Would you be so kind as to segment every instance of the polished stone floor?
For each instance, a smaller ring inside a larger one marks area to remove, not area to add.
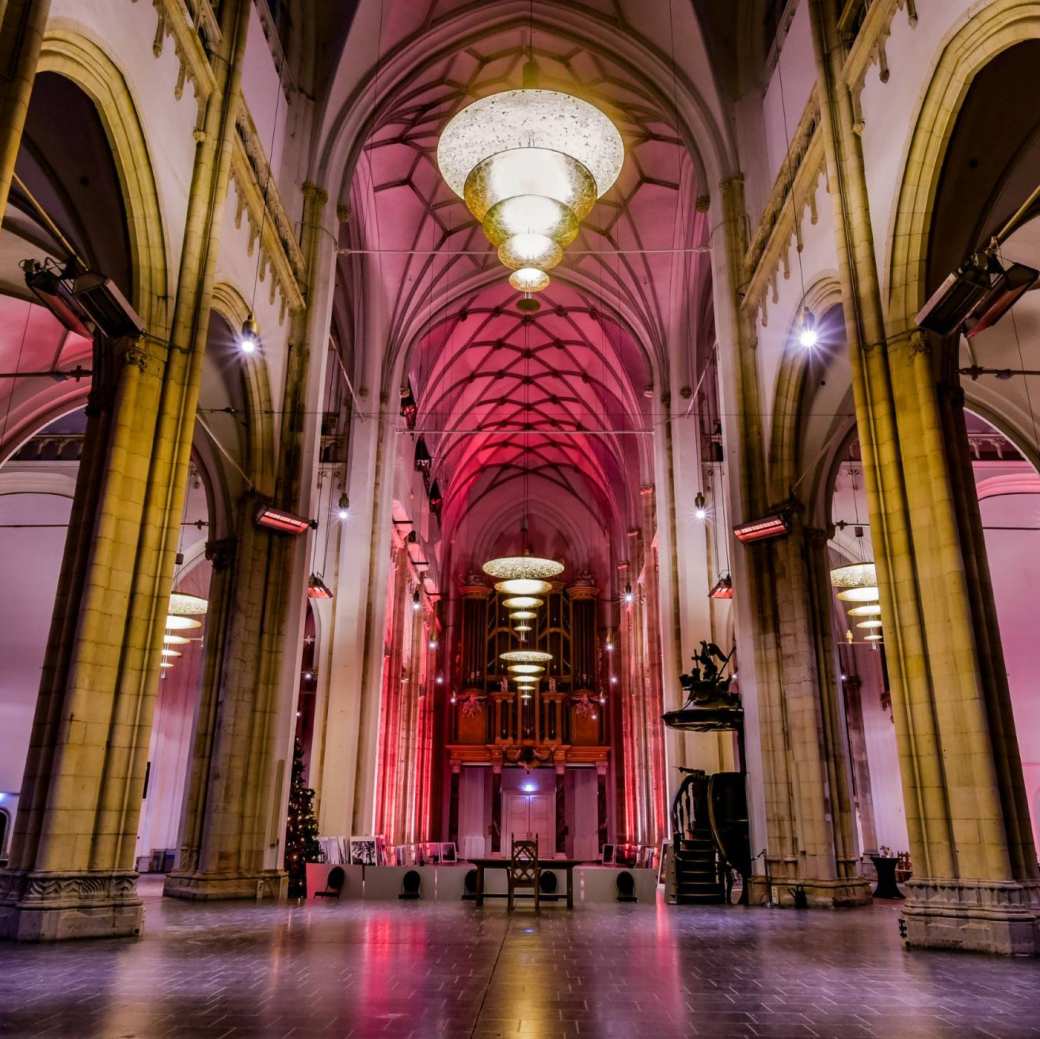
[[[528,908],[507,916],[504,905],[354,902],[313,908],[247,904],[193,905],[147,896],[146,933],[138,941],[94,941],[43,947],[0,945],[0,1035],[122,1039],[277,1037],[513,1037],[600,1036],[657,1039],[692,1036],[882,1037],[886,1039],[1040,1036],[1040,962],[940,953],[904,953],[897,936],[897,909],[888,906],[845,912],[612,905],[567,912],[554,907],[536,917]]]

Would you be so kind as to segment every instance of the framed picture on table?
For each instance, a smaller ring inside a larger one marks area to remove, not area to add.
[[[365,866],[375,866],[377,862],[377,845],[376,836],[351,836],[349,843],[350,855],[350,864],[357,864]]]

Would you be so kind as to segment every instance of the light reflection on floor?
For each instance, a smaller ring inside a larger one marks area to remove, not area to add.
[[[903,951],[892,906],[845,912],[623,905],[532,911],[449,903],[349,903],[302,908],[249,903],[193,904],[147,897],[146,933],[140,940],[71,943],[55,946],[0,946],[0,1036],[209,1037],[409,1036],[490,1037],[620,1036],[653,1039],[692,1036],[877,1036],[886,1039],[1040,1035],[1040,962]]]

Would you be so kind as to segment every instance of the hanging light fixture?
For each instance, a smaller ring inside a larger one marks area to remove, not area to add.
[[[537,618],[537,613],[530,610],[516,610],[509,615],[512,621],[529,621]]]
[[[521,634],[529,632],[533,630],[531,625],[526,623],[515,624],[513,630],[516,632]]]
[[[872,603],[853,607],[848,610],[849,617],[878,617],[882,613],[880,603]]]
[[[173,658],[182,656],[182,652],[165,648],[161,652],[163,658]]]
[[[508,664],[544,664],[553,661],[553,655],[547,652],[531,650],[516,650],[503,653],[498,658]]]
[[[522,664],[518,663],[508,665],[507,670],[511,673],[518,676],[530,676],[544,673],[545,669],[543,666],[536,664]]]
[[[175,592],[170,595],[168,613],[172,615],[187,616],[202,616],[206,614],[208,609],[208,601],[201,597],[193,595]]]
[[[485,574],[497,580],[518,579],[536,579],[546,581],[563,573],[564,565],[554,560],[531,556],[512,556],[493,559],[485,563],[482,568]]]
[[[514,290],[527,294],[539,292],[549,284],[548,272],[562,260],[564,248],[577,237],[581,223],[596,201],[615,183],[624,162],[624,146],[619,131],[602,111],[582,99],[558,91],[526,88],[497,93],[475,101],[456,114],[444,128],[437,147],[437,164],[450,189],[463,200],[497,250],[500,262],[512,271],[509,281]]]
[[[202,627],[202,622],[191,617],[176,615],[168,615],[166,622],[166,629],[169,631],[181,631],[198,629]]]
[[[166,646],[174,645],[181,645],[188,644],[191,640],[184,636],[176,635],[166,633],[168,634],[164,634],[163,641]]]
[[[531,596],[515,596],[502,601],[502,606],[507,609],[512,610],[532,610],[540,608],[544,605],[544,600]]]
[[[540,579],[516,578],[495,583],[495,590],[502,594],[520,596],[536,596],[545,595],[551,592],[553,586],[548,582]]]
[[[875,603],[880,599],[875,566],[871,561],[844,565],[831,570],[831,584],[837,590],[837,598],[845,602],[864,603]]]

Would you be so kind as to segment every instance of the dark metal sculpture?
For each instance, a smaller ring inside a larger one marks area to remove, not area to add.
[[[733,675],[727,675],[726,671],[733,656],[734,649],[726,656],[715,643],[701,640],[700,651],[691,658],[692,664],[689,673],[680,674],[679,681],[686,695],[685,707],[706,707],[710,706],[739,707],[739,696],[729,691]]]

